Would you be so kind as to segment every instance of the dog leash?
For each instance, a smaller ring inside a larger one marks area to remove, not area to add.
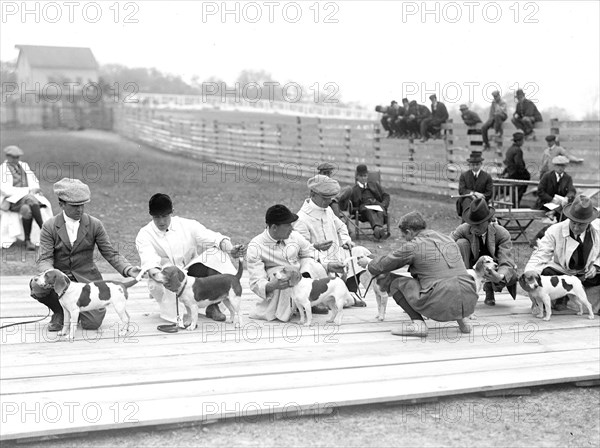
[[[39,319],[28,321],[14,323],[1,326],[0,325],[0,329],[8,328],[13,326],[24,325],[30,323],[34,323],[39,322],[46,319],[46,318],[50,316],[50,310],[48,307],[48,313],[44,316]]]
[[[352,247],[350,246],[348,250],[349,250],[350,254],[350,263],[353,274],[353,276],[357,285],[357,294],[360,300],[363,300],[366,296],[367,291],[366,290],[364,295],[363,295],[360,288],[360,282],[355,270],[353,256],[352,251]]]

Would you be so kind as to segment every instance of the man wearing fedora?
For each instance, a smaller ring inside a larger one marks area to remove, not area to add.
[[[329,206],[331,201],[340,193],[340,187],[337,181],[322,175],[316,175],[308,180],[307,185],[310,192],[310,198],[305,200],[298,213],[299,219],[293,223],[293,228],[313,245],[315,249],[319,251],[319,259],[327,261],[343,262],[352,256],[358,258],[372,255],[369,250],[361,246],[355,246],[350,237],[347,226],[335,215]],[[350,261],[350,268],[345,282],[350,292],[354,293],[358,291],[359,278],[364,270],[354,259]],[[360,297],[355,297],[354,306],[361,307],[367,306]]]
[[[482,126],[481,130],[484,150],[489,150],[490,148],[488,134],[489,127],[493,127],[495,131],[497,140],[503,136],[503,123],[508,118],[507,109],[507,104],[502,98],[499,91],[492,92],[493,99],[491,103],[490,111],[488,119]]]
[[[449,236],[458,244],[465,267],[470,270],[480,257],[486,255],[492,257],[498,264],[497,271],[486,272],[484,287],[486,295],[485,304],[491,306],[495,305],[494,291],[499,292],[505,287],[514,299],[516,295],[517,275],[511,238],[507,230],[492,219],[495,213],[494,208],[488,206],[484,198],[475,198],[463,214],[464,223],[458,226]]]
[[[534,134],[534,123],[543,121],[542,117],[536,106],[532,101],[525,98],[524,90],[518,89],[515,95],[517,103],[515,112],[513,115],[512,122],[516,128],[522,130],[525,138],[527,138]]]
[[[462,217],[464,211],[471,203],[474,198],[482,198],[489,202],[493,193],[493,181],[490,175],[486,172],[482,170],[482,164],[484,160],[480,151],[473,151],[467,161],[470,169],[462,173],[459,179],[459,195],[470,195],[465,197],[458,197],[456,204],[457,216]]]
[[[67,275],[71,281],[87,283],[102,280],[102,276],[94,261],[94,251],[96,247],[108,263],[124,277],[135,277],[141,272],[140,268],[131,264],[113,247],[101,221],[83,211],[86,204],[90,202],[90,188],[78,179],[64,178],[54,184],[54,192],[58,197],[61,213],[46,221],[42,227],[39,256],[37,260],[37,269],[41,273],[49,269],[57,269]],[[54,313],[48,328],[49,331],[59,331],[63,324],[63,312],[58,296],[54,290],[41,288],[32,280],[30,284],[32,297],[45,305]],[[106,313],[106,308],[81,313],[79,319],[83,329],[96,329],[100,327]]]
[[[269,321],[277,319],[286,322],[291,319],[294,309],[291,298],[291,289],[288,281],[276,279],[275,274],[284,267],[290,265],[300,270],[304,276],[308,276],[314,279],[326,277],[328,272],[344,273],[344,264],[336,261],[318,261],[319,253],[310,242],[293,229],[293,223],[298,220],[298,215],[294,214],[285,205],[277,204],[268,209],[265,216],[266,230],[251,240],[247,252],[247,263],[250,279],[250,287],[253,292],[262,299],[256,306],[255,311],[249,317]]]
[[[573,185],[573,180],[571,176],[564,171],[570,161],[567,157],[560,155],[551,160],[555,169],[547,173],[540,179],[537,192],[538,196],[536,208],[547,211],[548,219],[556,223],[555,216],[560,216],[564,206],[573,200],[576,194],[576,190]]]
[[[541,179],[545,173],[552,169],[552,160],[556,157],[560,155],[565,157],[572,163],[582,163],[584,159],[576,157],[569,153],[566,149],[562,147],[557,143],[557,136],[552,134],[545,137],[546,142],[548,147],[544,151],[542,157],[539,173],[539,178]]]
[[[153,274],[159,272],[162,266],[170,264],[185,270],[190,277],[204,277],[217,274],[236,274],[237,268],[231,261],[244,255],[246,249],[244,245],[233,245],[228,237],[208,229],[197,221],[174,216],[174,207],[169,195],[162,193],[156,193],[149,199],[149,213],[152,218],[151,222],[141,228],[136,237],[136,247],[139,253],[143,271],[149,272],[148,287],[151,298],[158,302],[160,309],[160,317],[171,322],[176,322],[176,294],[164,288],[163,285],[153,280]],[[220,311],[218,303],[206,307],[206,316],[216,321],[226,321],[226,316]]]
[[[359,211],[359,220],[363,222],[369,222],[373,230],[374,238],[377,240],[388,238],[389,234],[384,226],[387,218],[387,212],[390,202],[390,195],[383,189],[379,183],[368,180],[369,171],[366,165],[361,164],[356,167],[356,171],[355,175],[356,183],[353,187],[342,194],[339,199],[341,209],[344,209],[349,200],[353,208]]]
[[[501,175],[502,178],[521,180],[530,180],[531,176],[527,169],[524,161],[522,147],[524,140],[524,134],[520,131],[518,131],[513,134],[513,143],[506,153],[504,163],[505,167]],[[527,185],[518,186],[518,202],[520,202],[527,188]]]
[[[476,112],[470,110],[466,104],[461,104],[459,108],[460,109],[461,117],[463,121],[467,126],[471,127],[476,125],[483,122]]]
[[[11,145],[3,149],[7,159],[0,165],[0,208],[5,211],[10,211],[18,213],[21,219],[26,250],[35,252],[36,246],[30,239],[34,220],[41,230],[45,216],[47,220],[51,215],[51,206],[49,202],[44,196],[36,176],[27,163],[19,160],[24,153],[18,146]],[[9,221],[7,227],[2,226],[2,244],[14,242],[21,231],[18,220],[14,222]],[[48,213],[43,213],[45,208]]]
[[[563,209],[563,213],[568,219],[549,227],[542,238],[538,243],[537,249],[533,252],[526,266],[524,271],[534,271],[546,276],[557,275],[574,275],[580,278],[595,313],[598,313],[600,305],[600,223],[598,210],[594,206],[591,199],[584,195],[577,195],[571,204],[567,204]],[[555,308],[559,311],[566,309],[568,298],[565,297],[556,301]]]

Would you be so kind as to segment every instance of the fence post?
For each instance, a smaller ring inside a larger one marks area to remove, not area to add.
[[[559,137],[560,132],[560,128],[559,119],[555,118],[554,118],[550,120],[550,134],[556,136],[556,140],[559,141],[560,139],[560,135]]]
[[[264,122],[262,119],[260,122],[260,159],[258,160],[264,161],[265,159],[264,153],[265,145],[264,147],[265,139],[265,133]]]
[[[219,129],[219,125],[217,120],[213,120],[214,143],[215,147],[215,153],[219,156]]]
[[[453,136],[454,138],[453,131],[453,119],[448,119],[446,123],[442,126],[444,130],[444,139],[446,150],[447,157],[447,161],[451,163],[453,162],[453,147],[454,143]]]
[[[301,154],[302,153],[301,148],[302,150],[302,135],[301,120],[300,116],[297,116],[297,145],[296,143],[297,149],[297,154]]]

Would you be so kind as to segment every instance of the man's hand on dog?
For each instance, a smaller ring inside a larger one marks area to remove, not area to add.
[[[504,276],[493,270],[494,269],[485,268],[485,272],[483,276],[485,280],[495,283],[499,283],[503,281],[504,280]]]
[[[230,256],[234,258],[238,258],[246,256],[245,255],[247,250],[247,246],[243,244],[238,244],[233,246],[233,247],[229,252]]]
[[[586,271],[584,275],[584,278],[587,279],[595,277],[597,273],[597,269],[595,265],[592,264],[589,270]]]
[[[276,290],[280,290],[287,289],[290,287],[289,280],[287,279],[279,279],[275,278],[267,283],[266,288],[266,290],[267,294]]]

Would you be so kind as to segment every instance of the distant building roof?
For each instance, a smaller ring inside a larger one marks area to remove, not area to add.
[[[16,45],[15,47],[20,50],[19,59],[21,54],[25,54],[31,67],[57,68],[80,69],[92,69],[94,70],[98,68],[98,64],[90,48],[73,47],[35,46],[31,45]]]

